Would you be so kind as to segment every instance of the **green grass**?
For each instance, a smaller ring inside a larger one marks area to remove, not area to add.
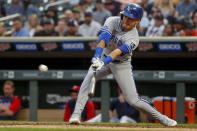
[[[48,128],[34,127],[22,127],[22,125],[56,125],[66,125],[64,126],[68,125],[68,123],[62,122],[38,122],[20,121],[0,121],[0,125],[21,125],[21,127],[0,127],[0,131],[66,131],[64,130],[69,131],[108,131],[110,130],[100,129],[91,129],[91,126],[90,127],[90,129],[82,129],[78,128],[74,129],[61,129],[63,126],[59,128],[52,127]],[[139,126],[146,128],[146,127],[150,128],[151,127],[155,128],[160,127],[164,127],[160,124],[150,123],[141,123],[135,124],[131,123],[127,124],[113,123],[83,123],[80,125],[93,125],[104,127],[127,127],[129,126],[132,128],[128,131],[137,131],[137,129],[133,130],[132,127],[141,127]],[[192,127],[193,128],[197,128],[197,124],[178,124],[177,127],[184,127],[184,128],[188,127],[187,129]],[[111,131],[115,131],[114,129]]]
[[[60,122],[40,122],[24,121],[0,121],[0,125],[4,124],[13,125],[26,125],[24,124],[31,125],[67,125],[70,123]],[[87,123],[84,122],[80,124],[83,125],[94,125],[109,126],[155,126],[159,127],[157,126],[162,126],[161,124],[151,123],[136,123],[138,124],[130,123],[121,124],[119,123],[107,123],[109,122],[101,123],[103,122],[99,123]],[[197,127],[197,124],[179,124],[176,126],[181,127]]]

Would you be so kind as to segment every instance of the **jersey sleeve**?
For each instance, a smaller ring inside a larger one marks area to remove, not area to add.
[[[90,120],[91,119],[95,116],[95,112],[94,103],[92,101],[88,102],[88,104],[86,106],[87,117],[86,121]]]
[[[107,33],[112,34],[113,30],[114,30],[115,22],[114,18],[113,17],[109,17],[105,22],[102,28],[101,29],[102,32],[109,32]]]
[[[124,44],[118,48],[122,51],[122,55],[128,54],[132,54],[132,50],[135,50],[137,47],[139,43],[139,39],[130,39],[126,40]]]
[[[64,122],[68,122],[70,118],[71,114],[71,113],[68,102],[66,102],[65,110],[64,115]]]
[[[132,38],[128,39],[126,39],[125,43],[129,48],[130,46],[129,50],[131,53],[131,51],[136,49],[138,47],[139,43],[139,38],[134,39]]]
[[[20,107],[20,100],[18,98],[14,97],[9,109],[15,114],[19,111]]]

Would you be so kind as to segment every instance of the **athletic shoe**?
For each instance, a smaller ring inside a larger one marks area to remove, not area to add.
[[[80,118],[78,114],[73,114],[69,120],[69,123],[72,124],[80,124]]]
[[[177,124],[177,122],[175,120],[171,119],[164,115],[162,115],[162,120],[161,118],[160,123],[164,125],[165,126],[176,126]]]

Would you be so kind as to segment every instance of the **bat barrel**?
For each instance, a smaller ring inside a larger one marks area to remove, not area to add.
[[[88,95],[90,98],[94,97],[95,87],[96,81],[95,77],[93,77],[90,84],[90,89]]]

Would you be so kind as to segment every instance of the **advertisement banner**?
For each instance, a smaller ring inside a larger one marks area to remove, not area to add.
[[[37,47],[36,43],[29,43],[25,42],[27,43],[14,43],[16,51],[31,51],[29,52],[34,51],[38,51],[38,47]]]
[[[81,51],[85,50],[84,42],[80,42],[76,41],[78,42],[62,42],[62,50],[65,51]]]
[[[4,52],[10,50],[12,49],[10,48],[12,48],[10,43],[0,43],[0,52]]]
[[[177,42],[159,42],[158,44],[157,42],[158,50],[158,51],[163,52],[182,52],[182,50],[181,43]]]

